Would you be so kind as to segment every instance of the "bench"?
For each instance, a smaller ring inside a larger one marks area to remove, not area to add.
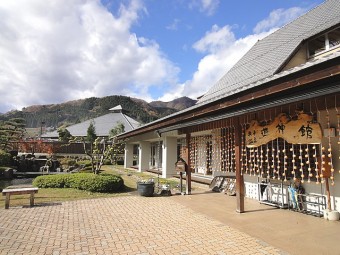
[[[37,193],[38,193],[38,188],[34,187],[23,187],[21,188],[17,187],[15,188],[7,188],[2,190],[3,197],[4,196],[6,196],[5,205],[5,209],[9,209],[10,197],[11,195],[15,195],[30,194],[30,205],[31,207],[34,206],[34,194]]]

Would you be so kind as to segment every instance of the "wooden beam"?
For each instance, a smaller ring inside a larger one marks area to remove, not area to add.
[[[242,128],[240,124],[239,117],[235,117],[234,119],[235,133],[235,157],[236,177],[236,193],[237,207],[236,211],[239,213],[243,213],[244,211],[244,182],[241,165],[242,145],[241,139],[242,133]]]
[[[190,133],[186,133],[186,139],[187,155],[187,164],[186,175],[187,173],[186,180],[186,194],[191,194],[191,169],[190,152],[190,143],[191,135]]]

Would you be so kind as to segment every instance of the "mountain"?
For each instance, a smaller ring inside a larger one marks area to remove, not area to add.
[[[178,111],[185,109],[193,105],[198,101],[196,100],[194,100],[187,97],[182,97],[180,98],[174,99],[174,100],[169,102],[155,101],[151,102],[150,105],[157,108],[169,108],[174,109]]]
[[[131,117],[142,123],[147,123],[181,110],[185,109],[195,104],[196,101],[186,97],[179,98],[169,102],[165,102],[157,101],[149,103],[140,99],[123,96],[112,95],[110,96],[100,98],[94,97],[65,102],[60,104],[40,105],[34,105],[23,108],[21,111],[10,111],[0,116],[0,120],[4,120],[12,118],[25,118],[27,128],[51,127],[55,128],[64,125],[66,126],[77,123],[109,113],[109,109],[117,105],[121,105],[126,114]]]

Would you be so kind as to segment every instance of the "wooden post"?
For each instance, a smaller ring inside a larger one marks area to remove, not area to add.
[[[9,209],[10,197],[10,193],[6,193],[5,208],[5,209]]]
[[[241,165],[242,145],[241,139],[242,133],[242,128],[240,125],[239,121],[239,117],[235,117],[234,127],[235,129],[235,157],[236,177],[236,193],[237,207],[236,211],[239,213],[243,213],[244,211],[244,182]]]
[[[325,157],[324,160],[319,156],[318,161],[320,166],[322,166],[324,161],[324,166],[325,170],[323,172],[323,177],[325,181],[325,186],[327,202],[327,209],[332,210],[331,207],[330,189],[329,184],[329,179],[331,176],[331,167],[329,163],[330,161],[328,157]]]
[[[33,207],[34,205],[34,193],[33,191],[30,195],[30,206]]]
[[[329,181],[327,176],[325,179],[326,190],[327,204],[327,209],[330,211],[332,211],[331,206],[330,189],[329,186]]]
[[[191,194],[191,170],[190,153],[190,141],[191,137],[190,133],[186,133],[186,143],[187,151],[186,149],[187,154],[186,156],[187,160],[186,179],[186,194],[189,195]]]

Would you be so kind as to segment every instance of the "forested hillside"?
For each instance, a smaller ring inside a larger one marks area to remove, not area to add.
[[[77,123],[109,113],[109,109],[119,105],[126,111],[126,114],[142,123],[146,123],[168,115],[180,110],[184,109],[195,104],[196,101],[186,97],[180,98],[173,101],[164,103],[165,102],[150,103],[150,104],[143,100],[124,96],[114,96],[116,95],[99,98],[94,97],[72,101],[60,104],[42,105],[30,106],[22,109],[22,111],[11,111],[0,116],[0,120],[6,120],[12,118],[24,118],[26,121],[26,128],[49,127],[58,127],[62,125],[69,125]]]

